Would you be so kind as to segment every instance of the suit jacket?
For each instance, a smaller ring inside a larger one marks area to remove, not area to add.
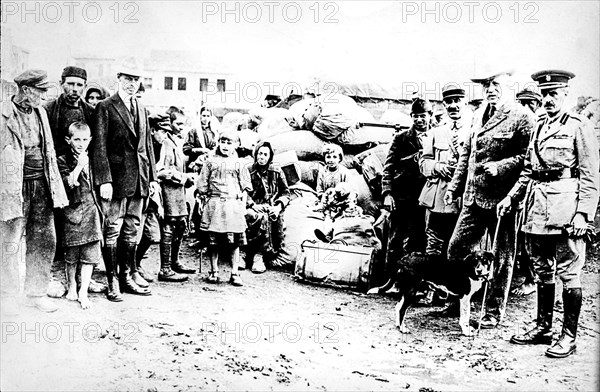
[[[1,203],[0,214],[0,221],[8,221],[15,218],[23,217],[23,170],[25,153],[21,136],[22,132],[18,125],[15,113],[18,110],[10,98],[1,103],[0,136],[0,167],[2,171],[0,178],[0,199]],[[61,208],[69,204],[58,168],[54,145],[46,112],[43,107],[33,108],[40,120],[41,124],[42,151],[44,155],[45,166],[44,173],[50,192],[54,208]]]
[[[156,180],[155,160],[151,135],[148,125],[147,111],[138,100],[136,116],[137,118],[136,127],[128,108],[117,93],[97,104],[92,124],[92,159],[95,172],[95,185],[99,186],[106,183],[112,183],[113,189],[113,198],[117,199],[127,197],[138,196],[145,197],[149,196],[149,183]]]
[[[420,193],[425,183],[425,177],[421,174],[418,163],[419,155],[422,146],[415,129],[411,128],[409,131],[396,134],[391,144],[390,149],[385,162],[382,183],[382,194],[384,197],[388,194],[392,195],[395,201],[417,201]]]
[[[474,113],[473,126],[468,139],[461,151],[458,163],[452,180],[447,189],[456,196],[460,196],[463,191],[463,204],[468,205],[476,204],[481,208],[492,209],[505,197],[518,179],[523,166],[524,158],[532,129],[536,121],[534,114],[517,103],[510,101],[498,108],[493,116],[483,125],[483,117],[489,105],[484,105]],[[497,176],[491,176],[484,171],[483,164],[489,162],[496,163],[498,170]]]
[[[543,235],[561,234],[564,227],[570,224],[577,211],[586,215],[589,222],[594,219],[598,202],[600,185],[598,144],[593,125],[586,119],[574,113],[561,112],[550,123],[546,117],[541,119],[529,145],[525,161],[524,169],[518,181],[509,194],[514,200],[521,200],[526,195],[523,230],[528,233]],[[550,182],[541,182],[532,178],[532,170],[544,169],[535,151],[536,145],[544,163],[551,168],[577,168],[580,174],[576,177],[568,176]]]
[[[65,154],[71,149],[66,142],[65,138],[68,134],[60,134],[61,130],[58,129],[59,125],[59,116],[62,105],[66,105],[64,95],[62,93],[59,97],[46,103],[44,106],[48,115],[49,122],[52,133],[56,151],[58,156]],[[86,124],[91,125],[94,109],[93,107],[85,102],[82,97],[78,102],[78,106],[84,117]]]

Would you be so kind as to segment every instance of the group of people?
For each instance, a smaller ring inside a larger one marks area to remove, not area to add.
[[[600,186],[597,136],[592,125],[587,119],[567,110],[565,103],[573,73],[560,70],[546,70],[531,75],[538,88],[530,86],[517,94],[517,103],[510,98],[511,72],[503,71],[471,80],[483,86],[485,102],[468,121],[464,120],[465,90],[451,82],[442,89],[443,103],[448,117],[442,124],[430,129],[432,109],[428,100],[418,98],[413,101],[411,113],[414,122],[412,128],[395,136],[385,163],[382,184],[384,207],[391,212],[387,264],[397,267],[403,253],[424,252],[431,255],[446,255],[449,263],[460,263],[471,251],[484,245],[485,234],[489,234],[487,246],[497,252],[488,298],[483,300],[486,307],[481,328],[495,328],[504,317],[517,252],[522,268],[534,270],[537,283],[537,315],[535,328],[510,339],[513,344],[551,344],[556,277],[563,282],[564,321],[561,336],[545,353],[551,357],[564,357],[573,354],[582,299],[580,278],[586,255],[586,238],[592,233]],[[518,253],[518,244],[525,244]],[[545,113],[537,115],[542,106]],[[423,302],[432,300],[430,294]]]
[[[18,264],[21,238],[27,243],[25,288],[28,304],[48,313],[58,309],[45,295],[54,258],[65,263],[68,299],[79,301],[84,310],[91,305],[88,297],[94,266],[103,261],[107,272],[107,299],[121,302],[123,293],[150,296],[153,277],[140,265],[151,244],[160,242],[160,281],[183,282],[196,270],[182,264],[178,256],[191,214],[198,240],[204,245],[211,264],[207,282],[219,283],[219,262],[231,263],[230,284],[243,285],[238,269],[248,268],[257,273],[265,272],[264,261],[276,255],[282,240],[282,213],[291,199],[283,170],[273,165],[274,150],[267,141],[256,145],[251,166],[237,156],[241,138],[236,130],[215,131],[210,109],[202,107],[200,129],[183,132],[186,115],[174,106],[164,114],[151,116],[139,99],[141,70],[127,63],[117,73],[118,91],[109,97],[103,89],[90,88],[85,92],[87,73],[83,68],[68,66],[62,72],[63,94],[41,106],[41,95],[50,87],[44,70],[27,70],[14,79],[19,91],[2,105],[2,171],[0,230],[3,239],[2,278],[2,311],[18,313]],[[516,253],[524,265],[528,259],[537,279],[538,310],[535,329],[510,339],[514,344],[549,344],[552,340],[552,318],[557,274],[563,283],[564,322],[560,339],[546,352],[548,356],[563,357],[573,353],[582,298],[580,275],[585,259],[586,241],[596,210],[600,185],[598,147],[593,127],[585,119],[567,110],[564,104],[572,72],[552,70],[531,75],[539,88],[529,87],[517,94],[517,103],[508,95],[511,73],[503,71],[472,80],[483,85],[485,103],[472,116],[466,116],[466,94],[459,84],[448,83],[441,92],[448,117],[432,128],[433,109],[428,99],[414,98],[411,108],[412,127],[395,135],[384,165],[381,187],[384,208],[390,212],[386,260],[389,272],[399,264],[404,254],[420,251],[432,255],[446,255],[449,263],[459,263],[489,235],[498,252],[482,327],[495,328],[504,317]],[[324,203],[328,190],[346,181],[347,171],[340,165],[344,151],[335,143],[325,148],[316,188]],[[186,202],[186,189],[194,186],[199,208],[190,211]],[[239,247],[244,247],[246,258],[242,262]],[[264,257],[254,260],[259,251]]]

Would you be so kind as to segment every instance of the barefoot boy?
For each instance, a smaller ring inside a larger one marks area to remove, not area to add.
[[[91,139],[90,127],[82,122],[74,122],[68,129],[68,134],[65,138],[71,150],[58,158],[58,165],[69,199],[69,205],[63,209],[64,223],[63,245],[65,249],[65,257],[68,286],[67,299],[80,302],[82,309],[88,309],[91,305],[87,295],[93,268],[102,259],[100,242],[102,237],[99,209],[93,190],[93,180],[90,168],[87,149]],[[80,267],[80,284],[79,291],[77,291],[77,277],[78,267]]]

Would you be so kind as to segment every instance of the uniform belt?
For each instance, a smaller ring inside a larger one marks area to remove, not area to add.
[[[212,198],[224,200],[243,200],[243,195],[241,194],[237,195],[209,195],[208,198]]]
[[[560,168],[550,169],[532,170],[531,177],[535,180],[542,182],[548,182],[557,181],[561,179],[570,178],[579,178],[579,172],[578,168],[573,167],[571,168]]]

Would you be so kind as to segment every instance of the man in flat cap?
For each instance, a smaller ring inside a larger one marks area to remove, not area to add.
[[[419,205],[418,198],[426,179],[419,170],[418,160],[422,147],[422,138],[430,128],[433,111],[431,103],[427,100],[422,98],[417,98],[412,101],[411,114],[414,123],[409,130],[400,132],[395,135],[385,161],[382,182],[382,194],[384,198],[384,208],[390,212],[390,226],[386,259],[386,266],[387,274],[395,273],[398,267],[398,263],[404,254],[425,251],[425,208]]]
[[[542,96],[537,86],[529,85],[522,90],[516,94],[516,98],[519,103],[530,110],[537,116],[537,112],[540,108],[542,104]]]
[[[25,260],[26,267],[25,292],[29,300],[29,304],[45,312],[56,311],[56,307],[46,295],[56,243],[53,209],[68,206],[68,200],[59,171],[51,132],[46,112],[40,105],[42,95],[49,87],[46,71],[32,69],[24,72],[14,79],[18,87],[18,93],[10,99],[1,103],[2,118],[0,133],[0,166],[2,173],[0,184],[0,232],[2,239],[2,261],[1,286],[3,299],[2,308],[3,312],[18,311],[16,297],[19,291],[19,277],[18,270],[21,239],[25,236],[26,251]]]
[[[120,290],[137,295],[151,295],[149,285],[138,272],[136,261],[137,240],[141,235],[141,220],[143,209],[151,186],[160,191],[156,182],[155,160],[151,135],[148,124],[147,111],[135,96],[139,88],[141,72],[135,61],[129,61],[122,64],[117,75],[118,83],[118,92],[97,104],[92,124],[92,160],[95,170],[95,180],[100,192],[102,209],[105,216],[103,255],[107,272],[109,287],[109,297],[118,296]],[[119,265],[119,284],[114,278],[117,261]]]
[[[463,196],[463,205],[456,226],[449,243],[448,256],[450,262],[462,262],[466,256],[476,248],[487,230],[490,238],[494,240],[497,225],[499,229],[497,237],[497,258],[494,263],[494,278],[491,282],[485,315],[481,323],[481,328],[494,328],[503,319],[511,281],[516,240],[515,229],[515,213],[503,217],[499,226],[496,211],[497,204],[505,197],[516,182],[523,167],[524,158],[531,131],[535,123],[533,114],[514,101],[510,93],[510,72],[500,72],[487,77],[472,79],[473,82],[482,84],[487,103],[474,113],[472,129],[469,138],[461,152],[457,166],[444,198],[447,205],[451,205],[458,197]]]
[[[504,215],[521,200],[525,198],[525,213],[521,229],[526,233],[527,245],[538,275],[538,294],[536,327],[531,330],[511,338],[511,343],[523,345],[542,344],[551,344],[556,275],[563,281],[563,299],[564,315],[561,336],[546,352],[547,356],[557,358],[567,357],[575,351],[579,315],[582,303],[581,272],[586,256],[586,236],[590,233],[598,202],[600,185],[598,144],[592,124],[580,116],[567,111],[564,103],[568,93],[568,82],[575,75],[567,71],[549,70],[535,73],[531,76],[539,85],[543,98],[542,104],[548,116],[539,121],[528,148],[524,168],[519,180],[498,207],[500,215]]]

